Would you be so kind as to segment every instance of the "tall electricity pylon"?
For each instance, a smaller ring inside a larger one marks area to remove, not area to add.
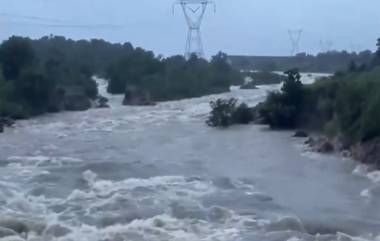
[[[173,4],[173,13],[175,5],[180,5],[183,11],[188,27],[188,32],[185,50],[185,56],[188,60],[193,53],[199,57],[204,57],[204,52],[203,45],[200,28],[208,5],[212,4],[214,7],[214,12],[216,9],[216,5],[213,1],[209,0],[179,0]]]
[[[302,29],[298,29],[296,30],[288,30],[289,37],[291,42],[291,55],[293,56],[299,53],[300,47],[300,43],[303,31]]]

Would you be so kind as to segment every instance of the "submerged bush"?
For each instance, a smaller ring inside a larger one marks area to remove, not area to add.
[[[214,127],[227,127],[234,124],[250,124],[253,120],[253,112],[244,102],[237,107],[237,100],[233,98],[229,99],[219,99],[215,101],[210,102],[210,107],[211,105],[212,110],[208,119],[206,122],[209,126]]]
[[[235,109],[232,115],[232,119],[234,124],[248,124],[252,122],[253,122],[254,118],[253,110],[250,108],[249,108],[247,104],[243,103],[242,103]]]

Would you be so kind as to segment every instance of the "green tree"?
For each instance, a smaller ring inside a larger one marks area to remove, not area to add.
[[[29,39],[18,37],[13,37],[8,40],[2,43],[0,47],[0,62],[2,66],[4,77],[7,79],[16,79],[19,75],[22,69],[29,65],[31,65],[35,59],[35,54]]]

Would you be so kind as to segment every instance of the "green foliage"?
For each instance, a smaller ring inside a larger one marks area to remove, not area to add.
[[[110,80],[108,91],[114,94],[119,94],[124,93],[127,88],[131,86],[140,89],[149,93],[153,101],[173,100],[184,98],[198,97],[203,95],[230,91],[229,88],[233,83],[241,82],[242,79],[240,73],[233,69],[227,62],[227,58],[225,54],[221,53],[213,57],[210,62],[199,58],[195,55],[191,56],[188,60],[181,56],[175,56],[164,59],[155,57],[153,53],[144,51],[141,49],[137,49],[123,57],[109,68],[108,67],[107,76]]]
[[[45,112],[47,108],[49,101],[50,95],[54,88],[54,83],[48,80],[44,75],[28,70],[20,74],[20,75],[14,83],[12,97],[16,102],[21,103],[28,107],[28,108],[36,112],[31,114],[39,114]]]
[[[208,119],[206,122],[210,127],[222,127],[226,128],[234,124],[250,124],[253,120],[253,112],[244,102],[237,107],[237,100],[233,98],[229,99],[218,99],[215,101],[210,102],[210,107],[211,105],[212,110]]]
[[[374,138],[380,134],[380,121],[378,112],[380,104],[379,100],[380,86],[380,68],[377,68],[369,72],[347,74],[342,78],[342,82],[337,94],[336,109],[337,116],[341,130],[348,136],[356,140],[365,140]]]
[[[243,82],[241,75],[228,64],[226,54],[220,53],[208,61],[193,56],[188,60],[179,55],[163,59],[141,48],[134,48],[130,43],[120,44],[113,44],[100,40],[84,40],[76,41],[56,36],[50,36],[35,40],[19,37],[12,37],[0,45],[0,73],[5,77],[0,79],[0,114],[13,117],[22,118],[47,112],[55,112],[67,109],[87,109],[90,103],[89,99],[96,99],[98,95],[97,85],[92,78],[93,75],[99,75],[110,79],[108,91],[115,94],[124,94],[128,88],[135,87],[152,98],[152,101],[173,100],[229,91],[230,85]]]
[[[247,70],[272,71],[284,71],[296,67],[302,72],[330,73],[334,73],[340,71],[346,71],[350,63],[354,61],[357,66],[372,66],[376,55],[368,50],[360,52],[335,51],[331,51],[320,53],[316,55],[312,55],[301,53],[296,56],[273,56],[275,57],[267,56],[230,56],[228,57],[231,63],[235,68]],[[378,58],[376,63],[380,63],[379,58]]]
[[[321,79],[309,86],[303,86],[296,71],[292,71],[288,72],[288,80],[285,82],[281,92],[274,92],[269,94],[260,112],[265,121],[273,128],[281,128],[310,127],[322,130],[331,137],[341,134],[352,142],[362,141],[366,141],[380,136],[380,66],[369,71],[350,71]]]
[[[66,94],[70,94],[70,91],[75,89],[75,93],[87,98],[94,99],[98,95],[96,83],[92,78],[93,72],[91,68],[87,65],[86,60],[91,65],[92,60],[86,59],[74,60],[65,56],[65,49],[60,49],[67,42],[74,46],[81,44],[60,38],[44,38],[40,40],[31,40],[27,38],[13,37],[2,43],[0,47],[0,59],[1,71],[0,86],[0,115],[16,118],[24,118],[35,115],[42,114],[48,111],[59,111],[63,109],[63,104]]]
[[[23,68],[32,64],[35,59],[35,55],[33,50],[29,39],[18,37],[13,37],[6,41],[0,46],[0,63],[1,63],[4,76],[7,79],[16,79],[19,75]]]
[[[260,111],[261,115],[268,124],[273,128],[293,128],[297,125],[301,111],[303,107],[304,102],[305,92],[303,85],[300,80],[300,75],[298,70],[294,69],[286,72],[285,73],[288,77],[284,83],[281,92],[273,92],[268,95],[268,97],[263,106],[264,106]]]
[[[237,100],[232,98],[232,99],[227,100],[223,99],[219,99],[215,101],[210,102],[210,105],[212,109],[209,118],[206,122],[209,126],[214,127],[227,127],[233,124],[232,119],[233,112],[235,111],[236,107]]]
[[[252,122],[253,122],[254,118],[253,110],[250,108],[249,108],[247,104],[243,103],[241,103],[234,111],[232,115],[232,117],[233,123],[238,124],[248,124]]]

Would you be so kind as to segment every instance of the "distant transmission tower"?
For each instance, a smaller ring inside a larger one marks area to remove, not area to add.
[[[332,50],[333,44],[334,44],[333,41],[329,40],[323,41],[325,40],[321,40],[320,43],[320,50],[322,53],[326,53]]]
[[[204,57],[204,52],[203,45],[200,28],[208,5],[214,5],[214,11],[216,10],[216,6],[214,2],[210,0],[179,0],[173,4],[173,13],[175,5],[180,5],[182,8],[188,27],[188,32],[185,51],[185,56],[188,60],[192,54],[196,54],[199,57]]]
[[[291,54],[292,56],[298,54],[300,49],[300,43],[303,31],[302,29],[298,29],[296,30],[288,30],[289,37],[291,42]]]

